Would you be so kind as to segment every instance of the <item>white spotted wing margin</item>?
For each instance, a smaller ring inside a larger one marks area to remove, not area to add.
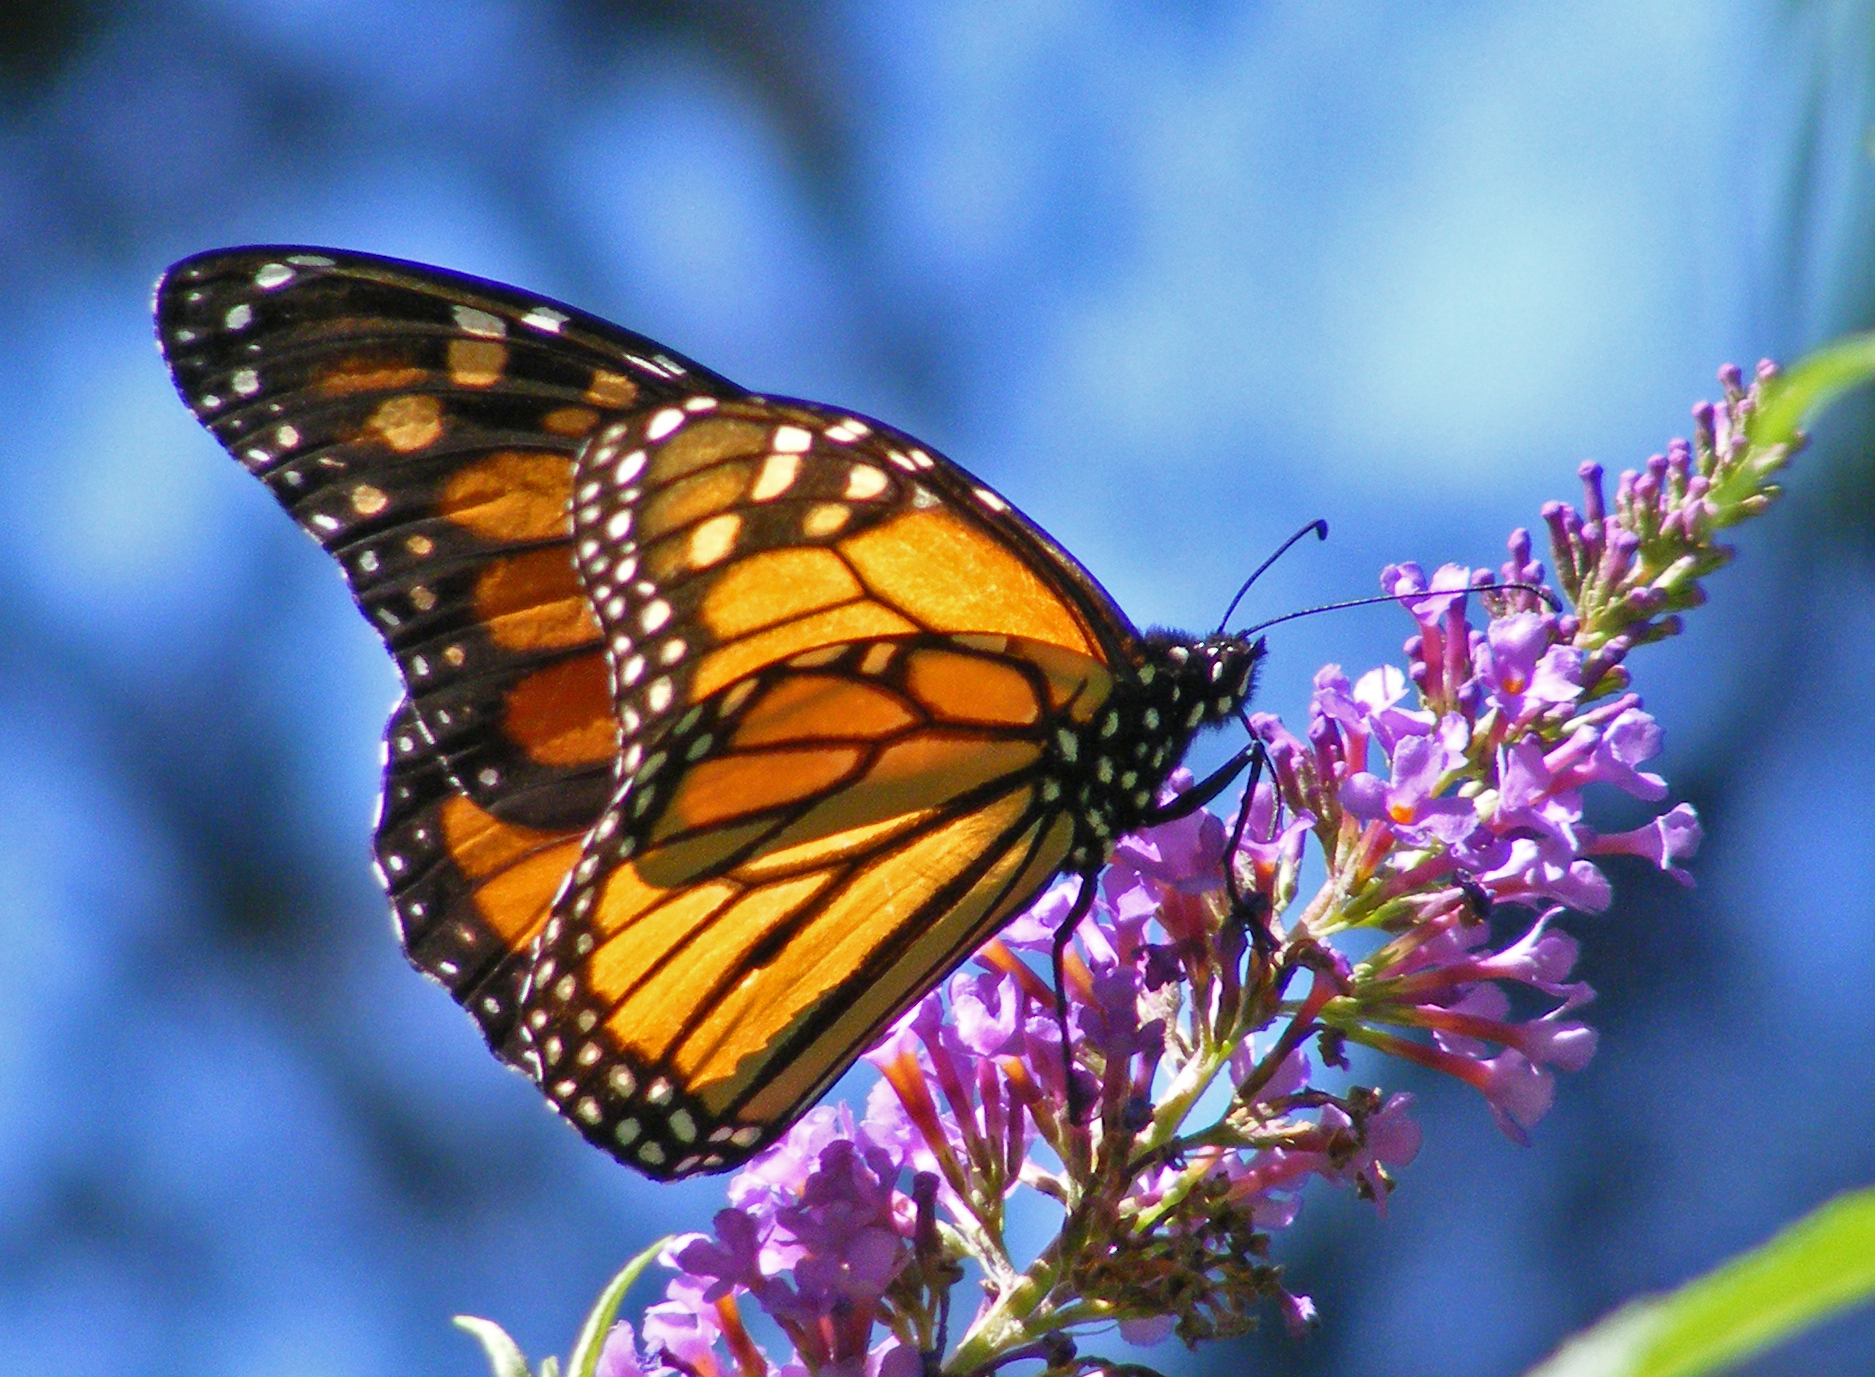
[[[398,703],[387,724],[383,746],[383,779],[374,831],[376,873],[390,900],[396,934],[412,967],[443,986],[472,1017],[492,1051],[506,1060],[523,984],[532,958],[531,947],[516,948],[476,905],[476,882],[450,853],[445,837],[444,810],[462,798],[408,701]]]
[[[276,246],[214,252],[178,262],[157,285],[158,342],[183,400],[218,440],[336,560],[361,610],[393,655],[413,707],[461,791],[488,812],[533,827],[585,827],[609,793],[613,751],[605,743],[582,759],[544,758],[525,735],[552,732],[551,690],[590,657],[601,700],[606,693],[596,622],[581,629],[575,580],[553,587],[552,573],[571,571],[570,531],[565,520],[574,456],[603,420],[694,395],[741,396],[735,385],[645,339],[559,303],[468,276],[335,249]],[[513,698],[531,679],[520,717]]]

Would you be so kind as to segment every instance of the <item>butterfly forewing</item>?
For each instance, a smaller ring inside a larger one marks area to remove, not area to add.
[[[897,432],[849,414],[797,402],[751,396],[724,402],[704,393],[670,405],[619,417],[598,429],[578,459],[573,525],[579,575],[607,637],[628,772],[675,718],[761,668],[815,649],[893,635],[964,633],[986,629],[1023,636],[1107,663],[1127,651],[1131,630],[1096,585],[1062,556],[1060,569],[1024,557],[1003,529],[1027,524],[995,494]]]
[[[357,600],[398,661],[414,709],[459,787],[481,807],[509,820],[546,829],[589,824],[608,792],[617,737],[598,624],[572,570],[568,520],[575,453],[604,416],[707,388],[735,396],[733,386],[646,341],[565,308],[477,281],[358,256],[270,249],[206,256],[176,265],[157,289],[158,336],[183,397],[214,434],[340,562]]]

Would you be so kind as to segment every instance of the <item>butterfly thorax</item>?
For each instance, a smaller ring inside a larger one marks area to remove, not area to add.
[[[1175,632],[1154,629],[1142,639],[1140,659],[1133,674],[1118,677],[1108,701],[1083,729],[1060,729],[1050,761],[1054,776],[1043,789],[1058,786],[1076,804],[1078,829],[1070,863],[1079,869],[1104,862],[1116,838],[1152,821],[1164,781],[1179,764],[1197,731],[1233,718],[1252,694],[1263,651],[1263,641],[1228,635],[1194,638]]]

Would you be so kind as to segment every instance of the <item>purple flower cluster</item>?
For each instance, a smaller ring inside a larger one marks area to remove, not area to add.
[[[613,1327],[594,1370],[601,1377],[903,1377],[986,1373],[1024,1357],[1066,1374],[1114,1366],[1078,1353],[1076,1337],[1109,1325],[1134,1344],[1241,1334],[1271,1305],[1296,1329],[1314,1317],[1269,1259],[1271,1236],[1295,1220],[1308,1181],[1349,1189],[1380,1207],[1421,1144],[1406,1095],[1348,1083],[1350,1042],[1447,1073],[1477,1088],[1501,1128],[1520,1143],[1552,1104],[1556,1070],[1580,1070],[1597,1045],[1579,1014],[1594,992],[1571,976],[1578,949],[1557,918],[1609,905],[1608,856],[1639,857],[1683,881],[1701,829],[1685,804],[1627,832],[1601,833],[1585,819],[1592,785],[1662,804],[1661,730],[1629,687],[1628,651],[1678,630],[1678,614],[1703,597],[1696,580],[1730,557],[1712,533],[1764,507],[1791,444],[1752,444],[1748,424],[1772,369],[1747,392],[1736,370],[1721,372],[1725,401],[1695,409],[1695,436],[1620,479],[1611,505],[1597,467],[1584,466],[1585,509],[1545,508],[1567,611],[1555,610],[1524,530],[1499,572],[1389,566],[1381,585],[1414,619],[1403,669],[1319,672],[1301,737],[1268,714],[1250,719],[1267,766],[1228,824],[1204,812],[1121,840],[1063,962],[1070,1045],[1063,1047],[1047,958],[1075,891],[1054,888],[897,1023],[866,1058],[881,1073],[858,1123],[844,1106],[817,1109],[734,1179],[712,1233],[671,1240],[661,1258],[675,1273],[639,1328]],[[1015,1191],[1036,1191],[1060,1211],[1057,1236],[1030,1259],[1012,1253],[1005,1222]],[[971,1263],[984,1297],[953,1346],[949,1301]],[[1357,962],[1336,951],[1336,938],[1358,928],[1384,940]],[[772,1362],[747,1326],[758,1312],[791,1350]],[[1311,841],[1325,877],[1311,895],[1300,892]]]
[[[731,1181],[730,1206],[715,1215],[713,1235],[692,1234],[671,1240],[661,1259],[679,1274],[668,1283],[666,1300],[645,1312],[642,1350],[629,1325],[619,1324],[609,1334],[597,1368],[598,1377],[641,1377],[679,1373],[689,1377],[828,1374],[832,1377],[918,1377],[923,1336],[914,1329],[892,1332],[911,1295],[904,1284],[914,1265],[918,1210],[897,1188],[901,1159],[855,1135],[844,1107],[813,1110],[782,1142]],[[746,1328],[738,1300],[746,1295],[777,1325],[794,1349],[794,1357],[778,1366],[770,1363]],[[875,1342],[874,1329],[883,1323],[888,1333]]]
[[[1322,941],[1348,926],[1375,926],[1398,936],[1354,969],[1345,991],[1324,1006],[1320,1021],[1347,1038],[1452,1073],[1483,1091],[1501,1127],[1520,1141],[1553,1098],[1552,1068],[1579,1070],[1595,1049],[1594,1033],[1570,1015],[1593,995],[1586,985],[1564,983],[1577,951],[1573,939],[1550,928],[1558,908],[1597,912],[1610,902],[1609,882],[1591,856],[1641,855],[1679,878],[1701,835],[1693,810],[1682,804],[1640,829],[1603,836],[1584,821],[1584,789],[1601,783],[1651,802],[1665,797],[1665,782],[1642,768],[1660,750],[1660,730],[1633,693],[1590,702],[1575,617],[1525,609],[1464,568],[1446,565],[1428,580],[1417,565],[1386,569],[1382,586],[1412,612],[1419,630],[1405,645],[1409,673],[1373,671],[1352,685],[1335,665],[1317,674],[1306,742],[1266,714],[1251,724],[1267,744],[1278,790],[1297,816],[1309,816],[1329,869],[1326,904],[1311,905],[1284,936]],[[1502,950],[1491,950],[1485,916],[1510,903],[1544,910],[1529,931]],[[1519,985],[1557,1002],[1541,1017],[1514,1022],[1505,985]],[[1534,582],[1524,533],[1518,532],[1506,581]],[[1465,616],[1474,593],[1499,603],[1499,613],[1478,629]],[[1417,706],[1403,706],[1410,679]]]

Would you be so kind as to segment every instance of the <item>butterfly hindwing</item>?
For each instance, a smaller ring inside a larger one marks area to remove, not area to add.
[[[355,597],[397,660],[413,706],[456,784],[482,808],[517,823],[555,829],[589,824],[608,792],[617,736],[599,626],[573,572],[567,519],[576,453],[603,417],[705,389],[734,397],[734,386],[644,340],[566,308],[473,279],[359,255],[262,248],[204,256],[175,266],[158,286],[158,336],[181,393],[200,419],[340,563]]]
[[[1051,781],[1061,732],[1083,730],[1113,686],[1099,662],[1049,643],[1002,636],[917,633],[813,649],[738,680],[673,722],[622,785],[595,831],[541,941],[511,1059],[528,1068],[562,1112],[596,1143],[655,1176],[719,1169],[758,1150],[848,1066],[868,1039],[1043,887],[1065,860],[1076,830]]]
[[[582,831],[544,831],[502,821],[479,807],[458,789],[408,701],[394,709],[384,735],[385,774],[375,835],[376,866],[391,903],[401,943],[412,965],[444,985],[473,1018],[498,1056],[509,1046],[521,988],[531,965],[531,943],[549,917],[552,901],[580,852]]]

